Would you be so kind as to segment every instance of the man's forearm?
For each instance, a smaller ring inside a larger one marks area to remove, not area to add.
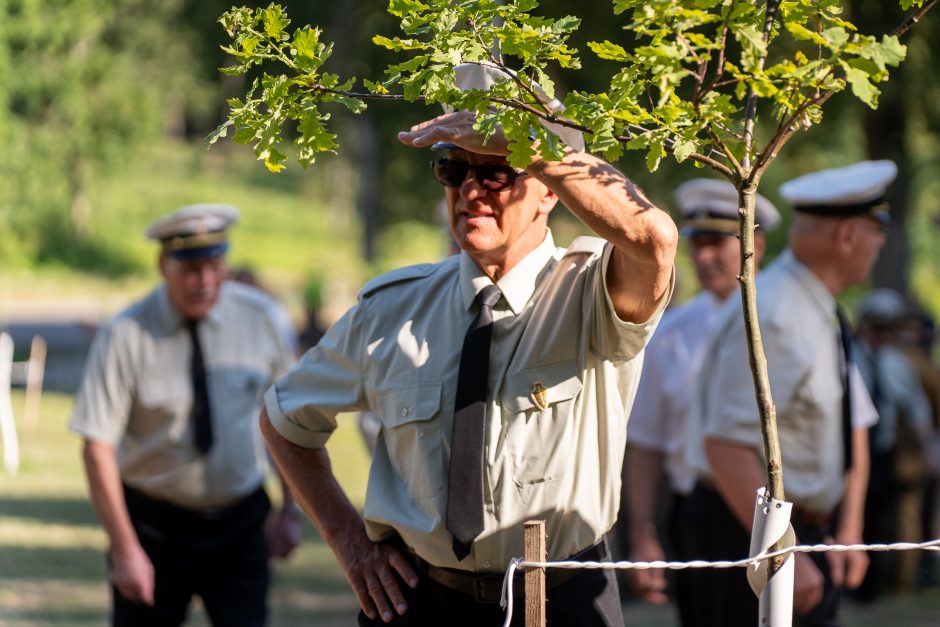
[[[751,531],[753,520],[756,492],[766,481],[760,460],[755,452],[748,446],[720,438],[705,438],[705,449],[718,491],[729,508],[745,530]]]
[[[111,551],[123,552],[140,544],[128,514],[113,446],[100,442],[86,440],[83,449],[83,459],[88,480],[91,499],[103,527],[109,539]]]
[[[281,476],[294,500],[309,516],[326,542],[332,546],[340,541],[340,536],[353,526],[362,529],[363,520],[335,479],[326,449],[310,449],[298,446],[284,438],[272,425],[265,409],[261,410],[260,422],[262,433]]]
[[[627,455],[626,483],[627,489],[626,503],[631,541],[632,546],[637,546],[642,540],[659,537],[656,530],[656,515],[662,482],[664,456],[662,452],[642,446],[629,445]]]
[[[840,515],[836,532],[839,541],[860,542],[862,537],[865,503],[869,473],[869,449],[867,428],[853,429],[853,464],[846,476],[845,490],[840,510]]]
[[[553,162],[536,159],[527,170],[554,192],[565,206],[598,235],[611,243],[615,249],[608,271],[608,289],[618,313],[624,319],[636,322],[645,321],[655,310],[661,298],[668,290],[678,242],[678,230],[669,215],[652,204],[631,180],[609,163],[592,155],[569,150],[562,161]]]

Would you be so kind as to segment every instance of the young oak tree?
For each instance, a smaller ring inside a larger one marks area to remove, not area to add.
[[[302,166],[312,165],[318,153],[337,150],[336,136],[328,130],[329,115],[322,106],[335,101],[358,113],[374,99],[420,101],[475,111],[477,129],[489,136],[500,126],[510,141],[509,162],[520,168],[528,164],[537,149],[544,158],[560,158],[564,146],[537,121],[542,119],[582,130],[589,149],[615,162],[626,149],[644,150],[648,169],[654,171],[665,156],[715,170],[733,183],[739,194],[742,302],[767,461],[769,497],[785,501],[776,419],[756,312],[754,237],[755,197],[763,176],[792,135],[822,122],[822,105],[833,95],[847,88],[869,107],[876,108],[881,84],[906,55],[900,39],[938,0],[898,0],[909,16],[889,33],[860,34],[835,0],[613,0],[613,12],[636,41],[630,48],[608,41],[589,43],[593,56],[620,64],[604,93],[571,92],[564,99],[564,116],[558,115],[537,96],[536,83],[553,99],[550,65],[580,69],[579,53],[565,42],[581,23],[575,16],[552,19],[536,15],[537,0],[389,0],[388,12],[400,19],[403,36],[374,36],[375,44],[403,54],[404,60],[387,68],[383,81],[362,80],[365,91],[354,91],[356,78],[338,76],[323,70],[333,45],[320,40],[321,30],[310,25],[288,31],[290,20],[279,4],[263,9],[234,8],[219,19],[233,43],[224,48],[237,62],[223,72],[244,75],[259,66],[278,68],[255,79],[244,99],[231,99],[229,118],[208,139],[210,145],[233,129],[235,142],[250,145],[272,173],[285,168],[285,144],[294,143]],[[488,91],[461,91],[454,85],[454,65],[469,62],[492,63],[514,74]]]

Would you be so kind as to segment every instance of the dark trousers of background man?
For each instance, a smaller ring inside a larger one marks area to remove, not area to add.
[[[360,611],[358,624],[362,627],[485,627],[502,625],[507,613],[495,599],[490,602],[478,602],[474,597],[447,587],[419,572],[419,584],[414,590],[401,583],[409,610],[404,616],[398,616],[390,623],[383,623],[379,617],[371,621]],[[615,571],[606,569],[580,570],[579,574],[548,590],[546,606],[546,623],[548,627],[620,627],[624,624]],[[520,594],[524,585],[518,577],[513,586],[514,598],[512,627],[522,627],[525,623],[524,595]],[[605,545],[604,556],[598,561],[610,561],[610,553]],[[494,575],[494,579],[500,580],[502,575]]]
[[[191,597],[200,597],[214,627],[259,627],[265,624],[267,611],[266,598],[269,584],[268,551],[264,525],[271,504],[261,488],[234,505],[221,509],[198,512],[180,508],[163,501],[155,500],[125,486],[128,511],[141,543],[155,569],[155,606],[129,602],[113,587],[113,626],[118,627],[171,627],[184,622]]]
[[[683,627],[754,627],[757,623],[759,611],[758,599],[748,584],[745,568],[709,569],[688,569],[687,588],[679,595],[680,613]],[[748,556],[750,547],[750,531],[743,528],[717,492],[699,483],[689,497],[683,501],[680,517],[680,527],[689,558],[712,561],[741,559]],[[837,627],[836,613],[841,591],[833,586],[828,563],[825,553],[809,553],[811,558],[824,577],[824,594],[822,602],[806,616],[794,616],[794,627]],[[829,529],[818,524],[808,524],[795,513],[791,521],[800,544],[820,544],[829,533]]]

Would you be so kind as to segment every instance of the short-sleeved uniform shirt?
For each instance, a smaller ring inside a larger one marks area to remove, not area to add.
[[[842,497],[844,489],[842,424],[843,366],[835,300],[823,283],[787,249],[757,279],[757,302],[763,346],[767,360],[771,389],[776,408],[786,498],[802,508],[819,513],[831,513]],[[695,405],[690,415],[690,463],[702,477],[711,474],[703,447],[704,437],[720,438],[748,446],[764,461],[764,449],[740,303],[728,303],[720,314],[708,352],[709,366],[701,372]],[[865,428],[878,419],[856,368],[851,371],[854,428]]]
[[[688,413],[693,402],[699,373],[707,357],[706,351],[714,323],[723,303],[708,291],[702,291],[688,302],[666,311],[659,326],[646,349],[642,374],[635,402],[629,419],[628,442],[663,453],[665,468],[672,490],[680,494],[690,494],[696,478],[694,470],[687,465],[683,452]]]
[[[530,518],[546,520],[549,559],[565,558],[597,541],[613,524],[617,515],[627,419],[641,370],[643,350],[670,295],[666,293],[656,314],[643,324],[626,323],[617,318],[605,286],[605,268],[612,248],[597,238],[578,238],[568,250],[556,248],[549,232],[542,244],[496,282],[503,296],[494,308],[485,427],[485,527],[465,561],[456,560],[445,524],[448,474],[457,375],[464,334],[476,314],[475,295],[491,282],[465,252],[438,263],[408,268],[379,277],[361,291],[359,302],[266,394],[266,406],[276,429],[291,442],[310,448],[323,447],[336,425],[336,413],[352,410],[372,411],[382,422],[370,471],[364,514],[369,536],[376,541],[397,534],[420,556],[435,565],[482,572],[500,572],[523,551],[523,523]],[[545,409],[540,409],[534,391],[540,386],[547,390]]]
[[[121,478],[129,486],[186,508],[220,507],[250,493],[263,482],[267,459],[257,420],[265,389],[288,368],[293,359],[271,315],[273,300],[256,289],[233,282],[225,282],[213,310],[197,326],[205,364],[214,438],[211,450],[204,456],[195,448],[191,412],[193,397],[190,368],[192,344],[183,320],[170,301],[163,285],[118,315],[100,330],[93,344],[69,427],[89,439],[115,445]]]

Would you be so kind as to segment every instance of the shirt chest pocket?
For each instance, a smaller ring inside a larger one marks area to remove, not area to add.
[[[574,463],[573,457],[577,444],[578,426],[575,420],[575,408],[582,385],[576,361],[567,361],[521,371],[506,378],[500,399],[504,419],[507,423],[507,436],[513,479],[519,488],[525,488],[559,480],[564,476],[566,467]]]
[[[141,438],[163,437],[173,442],[180,442],[187,430],[193,399],[190,380],[172,376],[168,373],[162,376],[150,376],[143,378],[137,392],[137,407],[133,415],[133,420],[129,421],[127,429],[131,435]]]
[[[442,489],[446,472],[443,457],[442,437],[439,413],[441,401],[441,383],[415,385],[390,389],[380,394],[378,416],[382,423],[380,446],[383,442],[388,454],[389,461],[411,498],[420,499],[436,496]]]

